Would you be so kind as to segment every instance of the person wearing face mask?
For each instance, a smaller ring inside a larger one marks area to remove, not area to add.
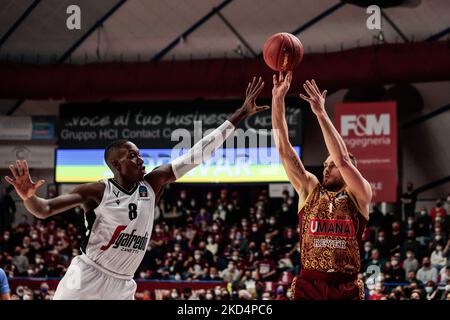
[[[208,289],[207,291],[206,289],[205,299],[209,301],[215,300],[214,290]]]
[[[433,246],[435,246],[439,243],[446,243],[447,239],[447,235],[442,231],[442,228],[440,224],[436,224],[434,228],[434,232],[431,235],[431,239]]]
[[[441,269],[447,265],[447,257],[445,257],[443,250],[443,246],[442,242],[438,242],[436,245],[435,249],[432,253],[430,258],[431,264],[434,267],[440,272]]]
[[[386,278],[385,282],[389,282],[391,283],[395,282],[397,283],[406,281],[405,280],[406,274],[404,269],[400,266],[399,256],[392,256],[390,262],[390,268],[388,268],[385,272]]]
[[[212,235],[209,235],[207,239],[207,242],[206,249],[212,253],[214,255],[216,255],[218,251],[218,245],[214,240],[214,239]]]
[[[430,259],[428,257],[424,257],[422,261],[422,267],[418,270],[417,275],[417,279],[423,283],[424,284],[431,280],[432,281],[436,283],[438,279],[438,274],[437,269],[432,266],[431,265]]]
[[[401,247],[401,253],[402,257],[405,257],[407,252],[411,250],[416,255],[414,256],[419,256],[420,250],[420,244],[416,239],[415,234],[413,230],[408,230],[406,239],[403,243]]]
[[[264,242],[264,235],[263,230],[259,227],[257,223],[253,223],[251,226],[251,228],[250,232],[248,236],[248,242],[254,242],[258,247],[263,240]]]
[[[434,282],[430,280],[430,281],[427,282],[424,289],[426,294],[425,295],[426,300],[435,300],[438,290],[436,290],[435,282]]]
[[[380,252],[381,257],[385,258],[386,257],[388,256],[391,248],[391,246],[389,242],[389,239],[387,239],[385,231],[379,231],[377,238],[377,240],[375,243],[375,248],[377,248]]]
[[[267,227],[265,231],[265,238],[269,237],[271,240],[269,241],[273,244],[272,245],[276,246],[279,244],[280,240],[280,231],[281,227],[280,226],[277,222],[277,218],[274,216],[270,216],[267,222]]]
[[[361,253],[361,260],[363,265],[367,264],[367,263],[371,257],[372,244],[370,241],[366,241],[364,244],[364,247],[362,252]]]
[[[432,220],[429,214],[428,213],[426,208],[422,207],[419,212],[419,215],[417,219],[417,236],[421,236],[428,237],[430,236],[430,231],[431,231],[430,227],[432,224]]]
[[[11,238],[10,233],[9,231],[5,231],[3,234],[2,239],[0,242],[0,248],[1,252],[11,252],[13,249],[13,242]]]

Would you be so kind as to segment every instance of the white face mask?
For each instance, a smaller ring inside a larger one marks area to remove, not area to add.
[[[178,298],[178,294],[174,292],[171,293],[171,298],[174,299]]]
[[[213,299],[213,295],[209,293],[207,294],[205,295],[207,296],[205,296],[207,300],[212,300]]]
[[[428,294],[433,292],[433,287],[425,287],[425,290]]]

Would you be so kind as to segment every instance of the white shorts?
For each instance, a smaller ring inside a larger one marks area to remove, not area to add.
[[[106,273],[102,271],[91,263],[85,263],[86,257],[76,256],[72,261],[65,275],[59,283],[53,299],[56,300],[134,300],[135,293],[137,285],[133,279],[122,279]]]

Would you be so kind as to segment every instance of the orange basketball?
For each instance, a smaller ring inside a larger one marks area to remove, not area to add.
[[[284,71],[293,70],[301,62],[303,55],[303,45],[297,37],[289,33],[277,33],[268,38],[265,43],[263,49],[263,57],[266,64],[272,69],[276,71]]]

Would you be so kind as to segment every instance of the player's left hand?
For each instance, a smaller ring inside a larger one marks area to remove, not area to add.
[[[309,103],[313,112],[317,115],[325,111],[325,100],[327,92],[327,90],[325,90],[321,93],[316,84],[314,80],[309,81],[307,80],[303,85],[303,87],[307,93],[308,97],[302,94],[299,95],[300,97],[301,98]]]
[[[262,111],[266,110],[271,107],[267,105],[259,106],[256,105],[256,99],[264,87],[264,83],[260,76],[256,82],[256,77],[253,77],[253,81],[248,84],[246,92],[246,97],[244,102],[240,110],[246,118],[248,117]]]

